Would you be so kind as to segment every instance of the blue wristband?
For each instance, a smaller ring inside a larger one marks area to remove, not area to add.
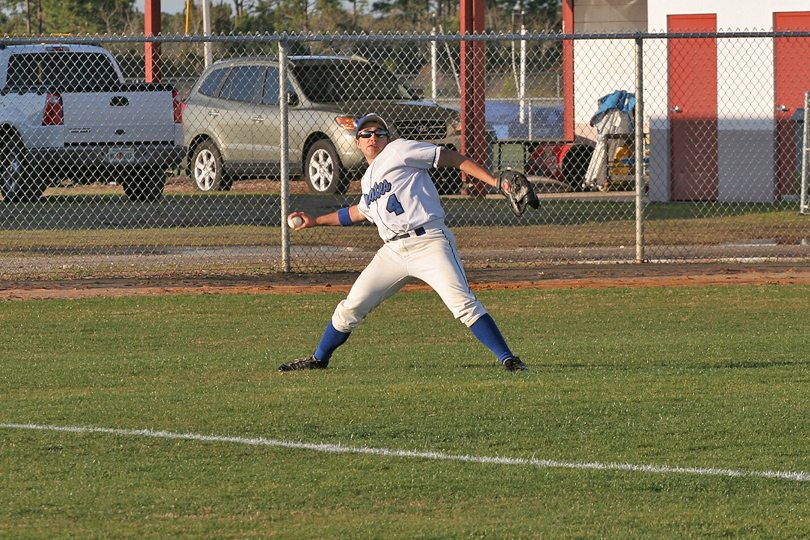
[[[341,226],[349,226],[353,225],[349,212],[349,207],[345,207],[337,210],[339,221]]]

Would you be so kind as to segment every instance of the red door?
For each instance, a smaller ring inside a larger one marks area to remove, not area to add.
[[[800,164],[797,158],[796,124],[790,118],[796,110],[804,107],[804,93],[810,90],[810,38],[802,37],[775,38],[774,46],[775,112],[776,123],[775,128],[775,153],[777,193],[781,195],[796,193]],[[810,27],[810,12],[789,12],[785,13],[774,13],[774,29],[781,32],[788,31],[808,31]]]
[[[715,38],[700,38],[669,39],[668,44],[668,82],[670,133],[671,179],[672,199],[677,200],[716,200],[718,196],[718,133],[717,110],[717,50]],[[668,15],[669,31],[673,33],[701,33],[716,32],[716,15]]]

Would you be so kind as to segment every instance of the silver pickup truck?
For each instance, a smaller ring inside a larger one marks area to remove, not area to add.
[[[103,47],[92,45],[52,44],[0,46],[0,191],[5,202],[24,202],[38,199],[50,184],[67,180],[80,183],[102,180],[119,182],[130,200],[137,201],[152,201],[161,198],[166,179],[166,171],[177,167],[183,158],[182,102],[171,86],[158,83],[127,83],[113,55]]]

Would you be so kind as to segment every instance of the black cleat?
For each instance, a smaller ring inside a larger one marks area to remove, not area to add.
[[[528,367],[517,357],[508,357],[503,363],[505,370],[510,372],[521,371],[528,371]]]
[[[313,354],[308,357],[297,359],[281,365],[278,367],[278,371],[290,371],[310,369],[326,369],[327,364],[316,359]]]

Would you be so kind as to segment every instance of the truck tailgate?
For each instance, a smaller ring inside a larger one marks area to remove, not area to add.
[[[109,143],[132,143],[169,142],[174,140],[173,105],[173,97],[171,91],[153,91],[137,92],[126,91],[118,92],[63,93],[62,97],[64,110],[65,144],[70,145],[102,142]]]

